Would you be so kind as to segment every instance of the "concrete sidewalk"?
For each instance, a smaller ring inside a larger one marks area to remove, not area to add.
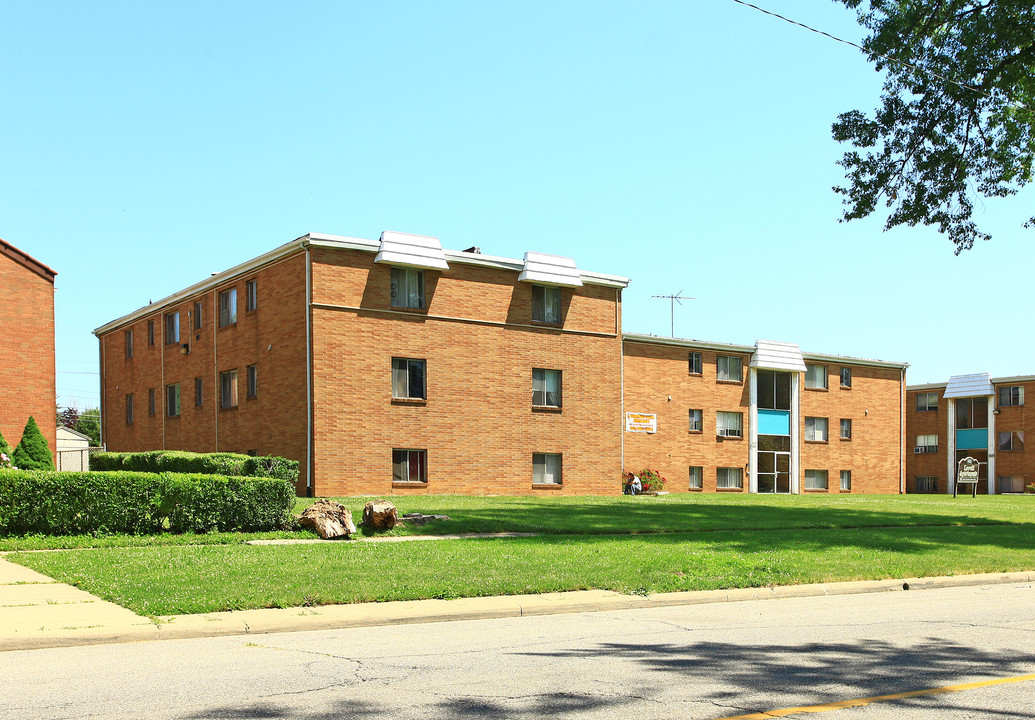
[[[500,596],[451,600],[428,600],[278,609],[266,609],[146,618],[0,557],[0,651],[113,643],[342,628],[642,608],[709,603],[929,589],[943,587],[1035,582],[1035,572],[1028,572],[771,587],[631,596],[608,591],[584,591],[515,596]]]

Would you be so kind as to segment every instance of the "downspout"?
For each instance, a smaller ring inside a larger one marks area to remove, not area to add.
[[[106,386],[104,342],[102,338],[98,337],[99,342],[99,346],[98,350],[99,354],[100,380],[100,416],[99,420],[100,434],[100,444],[102,449],[106,449],[106,416],[107,418],[105,396]]]
[[[312,336],[312,263],[310,246],[306,245],[306,298],[305,317],[306,339],[306,396],[307,418],[307,450],[306,473],[306,497],[314,497],[313,474],[313,423],[314,419],[313,404]]]
[[[165,377],[164,372],[166,344],[167,340],[164,335],[165,323],[165,317],[163,314],[162,319],[163,331],[161,353],[161,366],[160,383],[163,394],[162,431],[162,449],[166,450],[166,425],[167,409],[164,404],[168,400],[165,396]],[[155,398],[156,411],[157,413],[158,397]],[[150,401],[149,403],[149,413],[150,411]]]
[[[213,387],[214,437],[214,452],[219,452],[219,432],[218,428],[221,403],[222,403],[222,392],[219,380],[218,359],[218,337],[216,329],[219,321],[218,304],[218,292],[214,290],[212,292],[213,304],[212,308],[213,364]]]
[[[621,330],[620,311],[621,293],[621,289],[616,288],[616,333],[619,340],[620,364],[620,415],[619,422],[620,444],[620,472],[625,473],[624,449],[625,431],[624,378],[624,337]]]
[[[905,455],[905,397],[906,393],[905,380],[905,368],[900,369],[900,473],[900,494],[905,494],[906,491],[905,486],[906,481],[905,472],[905,464],[906,460]]]

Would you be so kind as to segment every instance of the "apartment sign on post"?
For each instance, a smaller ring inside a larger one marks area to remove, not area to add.
[[[656,433],[657,429],[657,418],[656,414],[635,413],[626,412],[626,432],[652,433]]]

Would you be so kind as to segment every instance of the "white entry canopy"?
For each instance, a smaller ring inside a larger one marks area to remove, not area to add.
[[[798,344],[764,340],[758,340],[755,345],[756,349],[751,358],[750,367],[775,370],[805,372],[806,367]]]
[[[426,269],[447,270],[448,267],[441,244],[437,238],[389,231],[385,231],[381,233],[379,250],[375,258],[375,262],[415,268]]]
[[[577,268],[573,259],[565,257],[533,252],[526,252],[524,256],[524,266],[519,276],[519,281],[524,281],[547,285],[570,287],[579,287],[583,285],[580,272]]]
[[[985,396],[995,395],[995,391],[988,373],[951,376],[947,384],[943,397],[948,398]]]

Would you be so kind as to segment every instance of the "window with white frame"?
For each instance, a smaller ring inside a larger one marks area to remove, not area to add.
[[[702,432],[703,428],[703,411],[700,409],[689,409],[689,432]]]
[[[179,311],[169,313],[164,316],[165,340],[166,345],[179,343],[180,339],[180,320]]]
[[[998,434],[998,449],[1001,451],[1024,451],[1024,435],[1023,431],[1000,431]]]
[[[257,281],[253,279],[246,282],[246,311],[254,311],[257,307]]]
[[[532,321],[539,322],[557,324],[561,323],[561,292],[560,288],[553,286],[533,285],[531,289],[532,297]]]
[[[739,467],[717,467],[716,483],[716,487],[720,489],[726,489],[743,488],[743,469]]]
[[[562,455],[549,453],[533,453],[533,484],[537,484],[558,485],[562,484]]]
[[[703,485],[703,467],[699,466],[689,466],[689,483],[688,485],[689,489],[702,489]]]
[[[840,439],[845,440],[850,440],[852,436],[852,423],[851,419],[843,418],[840,421]]]
[[[688,352],[688,368],[689,374],[696,375],[702,375],[702,356],[700,352]]]
[[[397,358],[392,358],[392,398],[397,399],[426,399],[426,382],[425,377],[426,363],[425,359]]]
[[[225,408],[232,408],[237,407],[238,403],[237,374],[237,369],[233,370],[221,372],[219,376],[220,380],[220,407]]]
[[[534,368],[532,372],[533,376],[533,388],[532,405],[538,407],[547,407],[560,408],[562,404],[562,374],[560,370]]]
[[[805,387],[809,389],[828,389],[828,369],[826,365],[818,365],[806,364]]]
[[[852,373],[850,368],[846,367],[842,367],[840,370],[840,388],[851,388],[852,384]]]
[[[1005,476],[1001,475],[997,477],[997,484],[996,491],[999,493],[1022,493],[1025,491],[1024,476]]]
[[[1003,386],[998,388],[998,403],[1000,407],[1015,406],[1020,406],[1024,404],[1024,390],[1023,386]]]
[[[828,489],[828,472],[825,470],[815,470],[805,469],[805,490],[823,490]]]
[[[918,454],[929,453],[937,453],[938,449],[938,434],[924,434],[916,436],[915,452]]]
[[[840,470],[840,491],[847,491],[851,490],[851,470]]]
[[[391,306],[412,309],[425,309],[425,278],[424,271],[420,269],[399,267],[392,267],[391,272]]]
[[[721,411],[716,413],[717,433],[718,437],[726,437],[739,438],[743,437],[743,414],[739,412],[723,412]]]
[[[918,392],[916,395],[916,411],[921,412],[930,411],[934,411],[938,410],[939,393],[935,391],[933,392]]]
[[[180,403],[180,383],[168,385],[166,388],[166,414],[170,417],[175,417],[179,416],[181,412]]]
[[[219,326],[224,327],[237,323],[237,291],[235,287],[218,293],[219,311]]]
[[[917,476],[915,480],[917,492],[938,492],[938,478],[935,476]]]
[[[817,417],[805,417],[805,441],[810,442],[828,442],[828,419]]]
[[[743,378],[742,371],[742,358],[737,356],[729,356],[719,355],[717,358],[717,378],[719,381],[738,382],[742,382]]]
[[[399,449],[393,449],[393,483],[415,483],[426,484],[428,479],[427,468],[427,450]]]

